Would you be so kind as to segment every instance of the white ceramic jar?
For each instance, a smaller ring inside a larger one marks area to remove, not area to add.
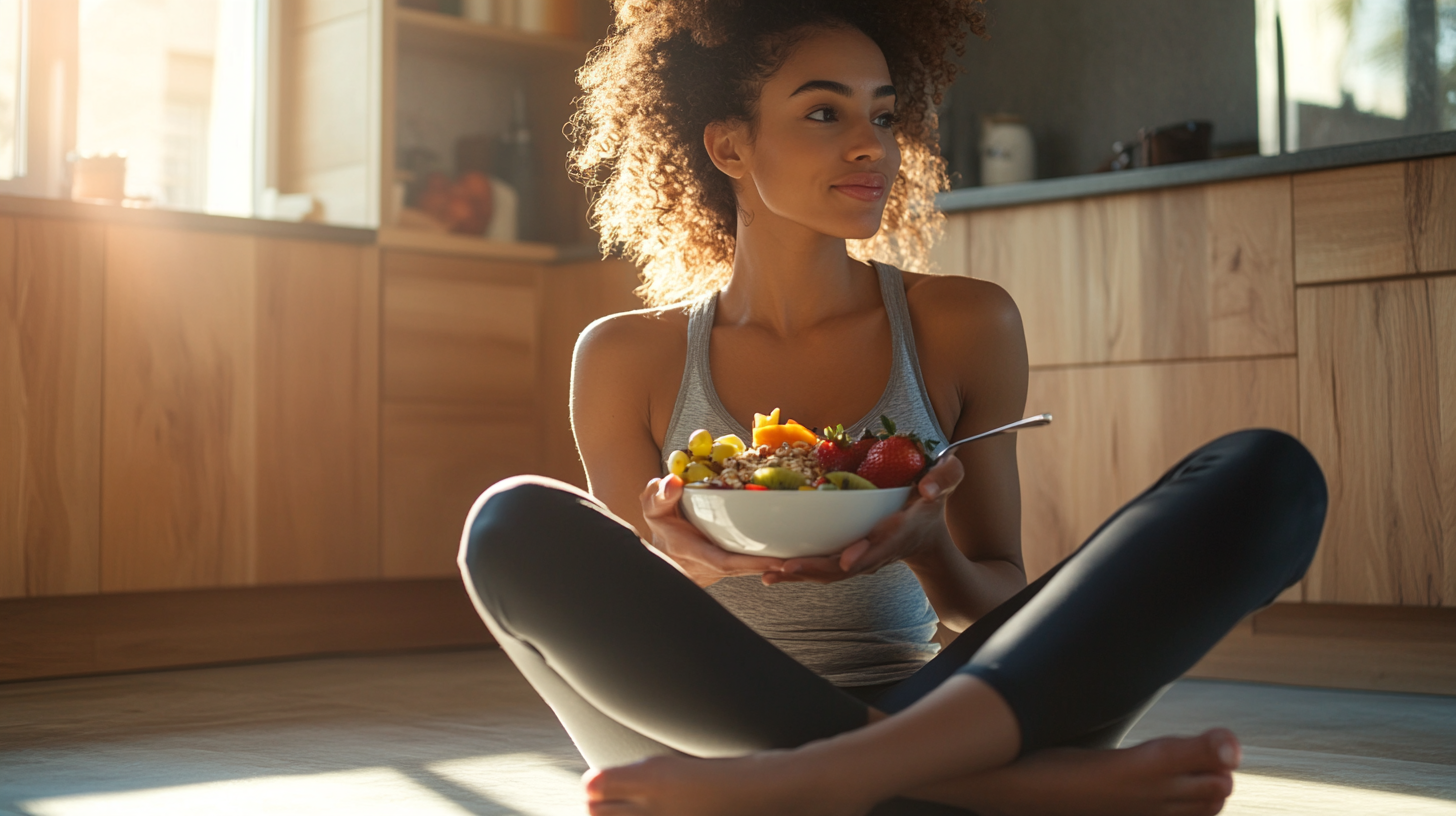
[[[982,118],[982,135],[980,148],[981,164],[981,185],[988,186],[1029,181],[1035,179],[1035,148],[1031,132],[1018,116],[1006,114],[999,114]]]

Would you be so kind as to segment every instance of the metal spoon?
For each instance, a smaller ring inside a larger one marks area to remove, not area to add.
[[[1053,418],[1050,412],[1030,417],[966,438],[954,442],[945,447],[934,459],[933,464],[940,462],[950,451],[961,445],[987,437],[1004,433],[1013,433],[1024,428],[1038,427],[1050,424]]]

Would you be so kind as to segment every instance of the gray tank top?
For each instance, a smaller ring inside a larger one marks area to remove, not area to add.
[[[856,686],[895,682],[911,675],[939,650],[933,639],[938,619],[914,573],[903,563],[896,563],[875,573],[831,584],[791,583],[765,587],[756,576],[728,578],[709,586],[706,590],[734,615],[787,654],[838,686]],[[948,442],[931,408],[918,363],[901,274],[893,266],[874,261],[892,334],[892,365],[888,383],[874,409],[847,429],[855,438],[866,428],[879,428],[881,415],[892,417],[899,429],[938,441],[937,450]],[[709,348],[717,298],[716,293],[690,306],[687,357],[682,381],[665,437],[664,452],[687,447],[688,436],[698,428],[706,428],[715,436],[733,432],[748,441],[752,434],[728,413],[714,388],[709,365]]]

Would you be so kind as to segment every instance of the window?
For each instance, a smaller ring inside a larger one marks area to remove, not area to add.
[[[25,97],[24,91],[25,77],[24,40],[23,36],[25,7],[23,0],[0,0],[0,180],[8,180],[24,175]]]
[[[1456,0],[1259,0],[1259,56],[1261,152],[1272,153],[1456,129]]]
[[[74,175],[86,171],[77,159],[101,156],[125,157],[103,163],[114,179],[118,164],[124,163],[124,182],[120,189],[128,205],[250,216],[255,209],[259,59],[259,27],[276,0],[0,0],[0,193],[68,198],[76,188]]]
[[[247,216],[253,212],[256,0],[80,0],[78,35],[78,86],[76,152],[82,155],[120,154],[126,157],[125,195],[139,205]]]

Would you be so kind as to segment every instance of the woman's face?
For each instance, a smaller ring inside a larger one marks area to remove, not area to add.
[[[746,127],[717,131],[724,138],[732,138],[731,160],[718,162],[720,167],[738,180],[739,205],[756,219],[765,217],[761,210],[836,238],[867,238],[877,233],[890,188],[898,173],[901,159],[893,128],[896,96],[882,51],[868,36],[855,29],[819,29],[799,43],[780,69],[764,84],[758,104],[756,136],[750,142]],[[711,127],[707,138],[712,152],[714,139]]]

